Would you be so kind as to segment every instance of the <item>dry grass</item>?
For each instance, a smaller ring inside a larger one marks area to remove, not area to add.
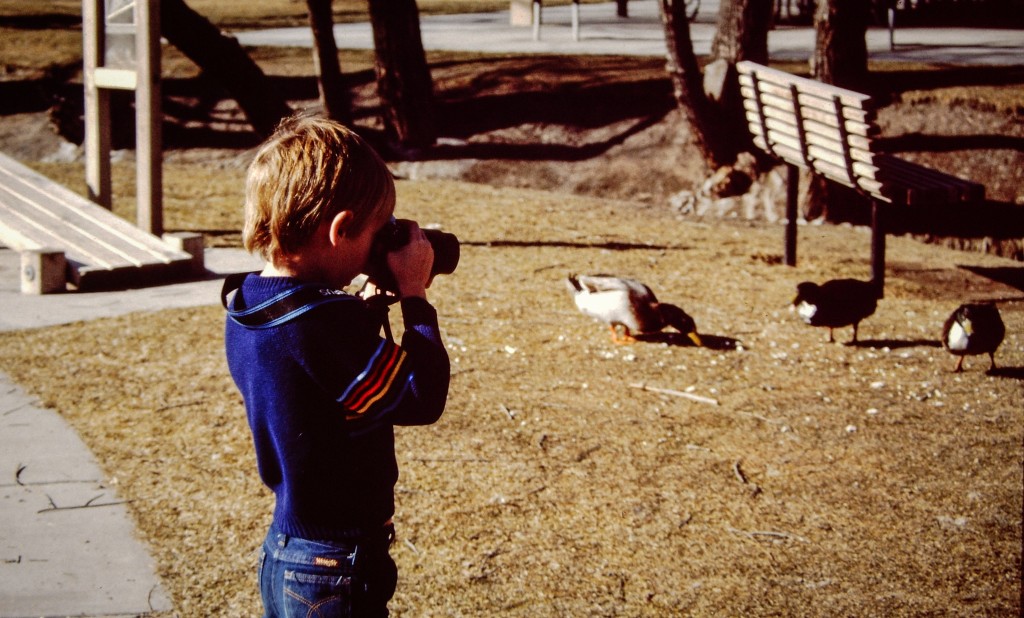
[[[1024,363],[1024,301],[1019,290],[970,273],[966,266],[1016,270],[1016,263],[892,238],[887,296],[861,329],[862,345],[826,344],[823,331],[807,328],[785,309],[797,281],[866,274],[867,234],[856,228],[813,226],[801,228],[802,263],[795,269],[777,266],[781,230],[772,226],[684,221],[630,203],[447,182],[402,182],[399,211],[422,221],[440,223],[464,239],[463,263],[432,290],[454,366],[449,410],[436,426],[399,431],[398,542],[393,550],[403,577],[392,607],[396,616],[961,615],[1014,616],[1019,613]],[[219,307],[138,315],[0,336],[0,368],[70,420],[102,462],[112,485],[127,499],[180,616],[255,615],[259,610],[251,560],[270,512],[270,498],[257,481],[242,406],[224,367]],[[694,316],[709,348],[677,346],[671,342],[614,346],[604,328],[575,312],[561,279],[567,270],[617,272],[642,277],[667,301],[679,303]],[[964,374],[951,374],[954,359],[935,344],[945,315],[967,298],[999,298],[1009,333],[997,357],[1002,371],[986,376],[987,359],[969,359]],[[716,406],[630,387],[633,382],[717,399]],[[62,380],[51,379],[58,358]]]
[[[400,182],[400,213],[456,232],[464,241],[462,265],[432,290],[454,365],[450,409],[436,426],[399,431],[398,543],[393,550],[403,577],[392,607],[397,616],[869,616],[1017,616],[1020,611],[1022,471],[1024,428],[1024,306],[1019,263],[891,238],[887,296],[861,328],[861,346],[831,345],[785,310],[798,281],[867,275],[868,235],[862,228],[802,226],[799,268],[780,267],[781,230],[770,223],[674,219],[662,195],[700,182],[702,170],[678,117],[672,115],[588,160],[492,160],[467,162],[463,177],[496,184],[550,188],[561,193],[436,181]],[[0,369],[69,419],[100,461],[112,486],[127,500],[180,616],[255,616],[259,609],[252,566],[273,500],[258,483],[241,403],[222,361],[222,310],[212,305],[0,335]],[[574,91],[632,79],[655,70],[632,59],[477,58],[433,55],[435,82],[453,117],[477,125],[449,127],[473,143],[582,146],[616,140],[640,117],[658,117],[660,101],[580,121]],[[672,341],[613,346],[604,328],[576,313],[561,280],[569,270],[616,272],[640,277],[694,315],[708,348],[678,346]],[[164,169],[166,227],[204,232],[208,246],[238,246],[242,174],[247,152],[171,151]],[[971,135],[1021,136],[1021,111],[998,101],[1019,99],[1020,84],[913,90],[880,114],[887,136],[952,127]],[[955,360],[936,345],[942,321],[967,299],[998,299],[1009,331],[990,376],[986,359],[970,359],[963,374],[950,373]],[[927,153],[942,170],[966,169],[1000,200],[1020,202],[1021,153],[1009,148]],[[57,27],[21,34],[24,53],[9,49],[9,30],[0,30],[0,52],[9,79],[19,79],[74,60],[75,34]],[[226,24],[266,25],[304,19],[299,1],[269,0],[241,4],[196,0],[188,4]],[[2,118],[0,149],[36,153],[45,124],[24,115]],[[308,50],[255,50],[258,61],[272,75],[309,75]],[[115,162],[115,210],[132,219],[133,165]],[[35,168],[83,193],[81,163],[45,163],[24,155]],[[629,386],[634,382],[712,398],[717,406]],[[164,69],[174,76],[193,76],[195,68],[168,49]],[[346,73],[370,67],[369,52],[344,53]],[[25,3],[0,0],[0,29],[20,10]],[[74,13],[78,3],[53,2],[53,14]],[[528,91],[552,96],[523,103],[513,95]],[[34,56],[45,40],[57,56]],[[571,89],[559,90],[567,73],[579,78]],[[360,105],[373,108],[364,86]]]

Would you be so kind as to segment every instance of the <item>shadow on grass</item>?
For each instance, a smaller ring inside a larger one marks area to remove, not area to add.
[[[991,280],[1014,288],[1024,292],[1024,267],[1017,267],[1013,266],[999,267],[963,266],[958,267],[962,269]],[[994,299],[998,301],[1019,301],[1024,300],[1024,298],[1010,298],[1006,299]]]
[[[999,367],[987,371],[986,374],[993,377],[1013,379],[1020,381],[1024,381],[1024,367]]]
[[[878,349],[898,349],[914,347],[919,347],[942,348],[941,342],[937,340],[921,339],[904,340],[890,339],[864,339],[853,342],[848,342],[844,345],[855,347]]]
[[[702,333],[698,334],[703,345],[698,346],[690,339],[681,333],[668,331],[635,336],[637,340],[647,343],[660,343],[678,347],[691,347],[696,348],[701,347],[716,351],[735,351],[741,343],[739,340],[729,337]]]

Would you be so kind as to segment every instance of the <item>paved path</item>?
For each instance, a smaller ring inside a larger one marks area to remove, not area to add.
[[[569,6],[548,7],[543,10],[540,40],[535,40],[530,26],[510,26],[510,11],[463,15],[425,16],[421,18],[421,31],[424,47],[429,50],[480,51],[512,53],[598,54],[665,56],[666,50],[657,0],[629,0],[629,18],[616,17],[614,2],[580,5],[580,40],[573,39]],[[895,49],[890,50],[888,28],[874,27],[867,32],[867,43],[871,59],[897,59],[944,63],[1001,65],[1024,64],[1024,30],[950,28],[896,28]],[[812,27],[787,27],[773,29],[769,34],[769,50],[772,58],[778,60],[807,60],[813,47],[815,35]],[[284,28],[269,30],[233,33],[243,45],[312,46],[312,37],[308,28]],[[719,0],[703,0],[697,19],[690,27],[696,54],[708,54],[713,37]],[[339,47],[349,49],[372,49],[372,33],[367,23],[335,25],[335,37]]]
[[[43,616],[139,616],[151,611],[171,609],[170,601],[155,574],[155,566],[145,546],[136,537],[126,506],[105,479],[91,452],[58,413],[46,408],[0,372],[0,522],[0,618]],[[20,294],[19,257],[15,251],[0,248],[0,331],[41,327],[143,311],[218,303],[222,277],[228,273],[259,269],[260,263],[240,250],[215,249],[205,252],[208,279],[149,288],[111,292],[58,294],[37,296]],[[59,375],[59,361],[53,373]]]

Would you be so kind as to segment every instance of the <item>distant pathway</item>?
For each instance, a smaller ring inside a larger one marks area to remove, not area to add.
[[[548,7],[544,9],[540,41],[533,40],[532,27],[510,26],[509,11],[459,15],[425,16],[420,20],[424,47],[429,50],[476,51],[499,53],[664,56],[666,51],[657,0],[630,0],[628,19],[616,17],[614,2],[581,5],[580,41],[573,41],[569,6]],[[949,28],[897,28],[895,34],[896,49],[889,50],[889,29],[874,26],[867,33],[867,44],[871,58],[878,60],[901,60],[940,63],[992,65],[1024,65],[1024,30]],[[769,51],[774,60],[807,60],[814,45],[813,27],[778,27],[769,33]],[[310,47],[313,43],[309,28],[282,28],[234,33],[243,45],[290,46]],[[696,54],[703,55],[709,53],[718,11],[718,0],[702,0],[697,21],[690,26]],[[349,49],[372,49],[372,33],[367,23],[336,24],[335,35],[339,47]]]

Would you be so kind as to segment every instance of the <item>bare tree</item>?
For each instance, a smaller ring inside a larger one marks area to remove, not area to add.
[[[401,151],[409,152],[432,146],[436,140],[435,108],[432,78],[426,61],[420,30],[418,9],[414,0],[368,0],[375,47],[375,66],[378,94],[382,102],[386,137],[392,146]]]
[[[814,15],[816,35],[816,45],[810,62],[812,76],[823,82],[854,90],[863,91],[867,85],[868,71],[866,39],[867,26],[870,20],[870,3],[863,0],[818,0]],[[821,217],[833,222],[866,223],[870,214],[868,201],[852,190],[829,183],[818,177],[812,177],[804,207],[805,216],[810,219]]]
[[[333,30],[332,0],[307,0],[308,14],[314,42],[313,62],[318,81],[319,94],[327,117],[345,124],[351,124],[352,120],[351,100],[342,75],[336,42]]]
[[[668,69],[677,102],[694,132],[697,143],[710,167],[716,168],[733,163],[738,152],[749,149],[749,141],[742,109],[735,91],[734,64],[740,60],[747,59],[767,62],[767,34],[773,0],[722,0],[718,25],[712,48],[712,61],[707,76],[702,72],[694,52],[684,0],[661,0],[661,11],[668,51]]]
[[[713,105],[704,90],[702,73],[695,54],[686,13],[686,6],[684,0],[661,0],[661,14],[665,32],[667,48],[667,70],[671,79],[676,102],[694,133],[695,140],[702,154],[711,167],[715,168],[731,163],[734,157],[730,147],[720,138],[721,126]]]
[[[224,87],[237,102],[257,134],[267,136],[273,131],[279,121],[290,114],[292,110],[279,90],[273,87],[264,73],[240,46],[236,39],[223,33],[204,17],[187,6],[183,0],[161,0],[161,28],[163,36],[186,56],[200,67],[205,74]]]

